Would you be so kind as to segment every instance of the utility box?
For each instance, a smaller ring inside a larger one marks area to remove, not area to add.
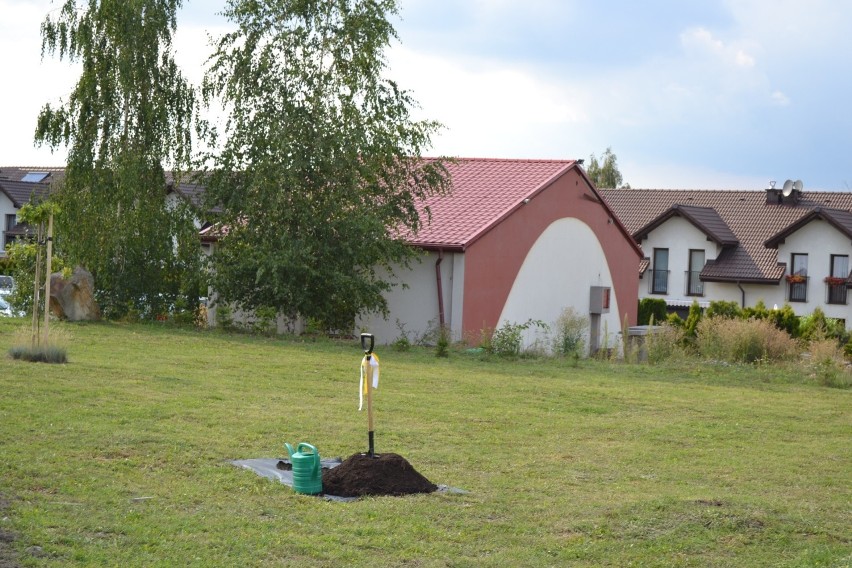
[[[611,288],[602,286],[592,286],[590,292],[590,304],[589,313],[595,315],[610,313],[610,306]]]

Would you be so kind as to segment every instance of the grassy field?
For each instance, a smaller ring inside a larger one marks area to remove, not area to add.
[[[0,319],[0,501],[7,501],[0,525],[24,566],[91,565],[128,566],[759,566],[840,567],[852,564],[852,391],[817,386],[794,368],[722,366],[696,362],[654,366],[585,361],[485,359],[459,351],[439,360],[428,350],[382,351],[382,380],[376,399],[376,449],[403,455],[431,481],[465,489],[470,493],[371,498],[343,504],[294,494],[291,489],[230,465],[228,459],[283,456],[283,442],[311,441],[326,458],[366,450],[366,415],[357,411],[359,348],[356,342],[310,342],[197,332],[157,326],[108,324],[64,326],[71,337],[68,365],[29,364],[4,357],[22,320]]]

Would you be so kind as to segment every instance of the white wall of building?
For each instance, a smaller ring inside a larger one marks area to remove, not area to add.
[[[417,342],[434,335],[440,325],[439,306],[437,288],[436,264],[439,258],[439,252],[423,252],[419,262],[413,262],[409,270],[396,268],[396,286],[385,295],[390,314],[386,320],[381,314],[370,314],[356,320],[356,331],[373,333],[378,344],[390,344],[404,333],[411,342]],[[445,324],[451,331],[453,340],[461,340],[462,304],[464,281],[464,253],[444,253],[440,264]]]
[[[846,255],[850,257],[850,266],[852,266],[852,244],[847,237],[824,220],[814,220],[786,238],[784,243],[778,246],[778,261],[787,264],[787,274],[791,274],[791,254],[796,253],[808,254],[808,269],[807,302],[788,302],[798,315],[808,315],[817,307],[821,308],[828,317],[845,319],[848,327],[852,322],[852,310],[848,304],[842,305],[827,303],[827,286],[824,280],[830,273],[831,255]],[[782,281],[782,294],[787,295],[787,284]]]
[[[694,299],[703,304],[710,299],[706,288],[704,297],[687,295],[687,272],[689,268],[689,250],[704,250],[705,262],[717,259],[720,248],[715,242],[708,240],[707,235],[686,219],[678,216],[674,216],[652,231],[641,244],[645,256],[651,260],[651,264],[640,281],[639,292],[639,299],[647,297],[664,299],[671,305],[690,305]],[[655,248],[669,249],[668,264],[669,275],[666,294],[651,294],[651,284],[653,276]]]
[[[573,307],[579,315],[589,316],[591,286],[612,286],[612,279],[604,252],[597,237],[588,225],[576,218],[565,218],[552,223],[539,237],[527,255],[516,278],[500,317],[498,327],[505,323],[522,324],[530,319],[543,321],[554,329],[555,322],[565,308]],[[619,309],[619,301],[636,302],[635,298],[618,299],[613,288],[611,292],[610,313],[601,316],[601,331],[600,346],[617,344],[617,335],[621,329],[623,316]],[[536,339],[543,339],[543,334],[532,327],[524,337],[525,347],[529,347]],[[609,338],[603,337],[605,329]]]
[[[17,209],[5,193],[0,192],[0,256],[5,256],[5,250],[6,242],[3,233],[5,231],[6,215],[17,214]]]

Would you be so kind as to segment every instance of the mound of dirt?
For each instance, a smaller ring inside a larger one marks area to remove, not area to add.
[[[351,497],[387,495],[396,496],[420,493],[431,493],[438,488],[413,468],[407,460],[397,454],[387,453],[370,457],[365,454],[354,454],[336,467],[322,471],[323,493],[342,497]]]

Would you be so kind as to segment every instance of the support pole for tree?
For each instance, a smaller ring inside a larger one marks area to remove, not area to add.
[[[34,351],[38,344],[39,306],[41,267],[41,241],[43,237],[44,228],[43,223],[39,223],[36,234],[36,256],[33,295],[32,318],[31,346]]]
[[[52,260],[53,217],[51,212],[48,222],[46,256],[46,270],[44,300],[44,321],[43,344],[46,348],[48,344],[49,334],[49,319],[50,309],[49,305],[50,297],[51,270]]]

